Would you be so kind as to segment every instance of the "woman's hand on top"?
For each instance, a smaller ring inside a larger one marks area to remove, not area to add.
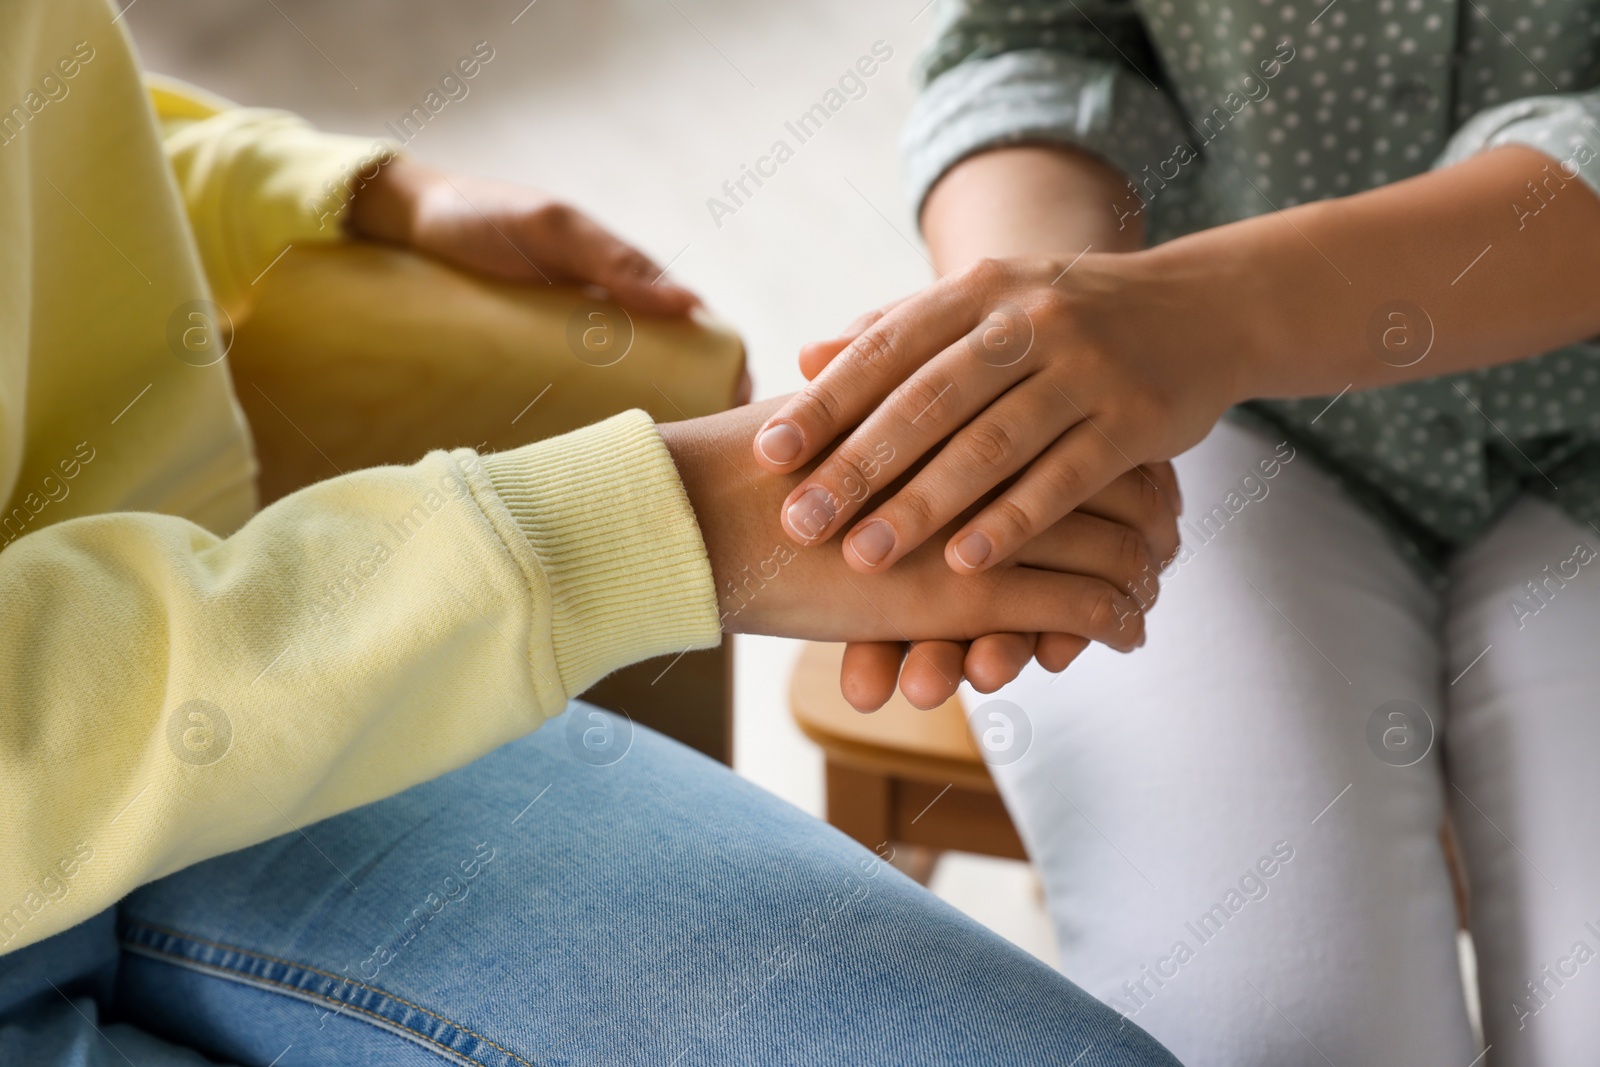
[[[1209,280],[1184,267],[1157,269],[1145,253],[1077,257],[984,260],[902,301],[858,319],[842,337],[806,346],[800,362],[815,379],[764,423],[755,443],[755,461],[771,472],[795,471],[828,449],[848,429],[856,427],[785,499],[781,521],[791,539],[816,544],[849,525],[865,502],[928,454],[937,453],[919,472],[851,529],[843,544],[847,562],[863,574],[886,569],[999,486],[1006,488],[947,538],[945,561],[960,574],[995,566],[1130,469],[1171,458],[1201,440],[1228,406],[1246,397],[1244,317],[1233,312],[1249,294],[1209,291]]]

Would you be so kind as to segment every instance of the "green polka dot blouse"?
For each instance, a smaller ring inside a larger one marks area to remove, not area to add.
[[[1279,208],[1377,187],[1505,143],[1529,144],[1564,164],[1567,175],[1600,189],[1600,0],[991,0],[939,0],[935,37],[922,59],[923,86],[903,143],[911,192],[917,203],[942,173],[965,156],[1006,142],[1060,140],[1096,153],[1122,169],[1140,196],[1147,234],[1156,242]],[[1582,343],[1510,365],[1335,397],[1248,403],[1232,414],[1271,427],[1307,451],[1388,524],[1411,559],[1436,576],[1454,551],[1471,542],[1522,492],[1539,493],[1600,534],[1600,346]],[[1536,215],[1541,200],[1531,194],[1521,211]]]

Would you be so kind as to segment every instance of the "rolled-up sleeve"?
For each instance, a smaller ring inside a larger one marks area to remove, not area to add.
[[[1529,97],[1480,111],[1455,131],[1435,164],[1436,168],[1458,163],[1486,149],[1514,144],[1530,146],[1564,163],[1566,177],[1578,177],[1600,195],[1600,89]]]
[[[1043,141],[1062,142],[1090,151],[1130,176],[1163,159],[1188,138],[1178,106],[1170,95],[1141,20],[1129,0],[1050,0],[998,3],[988,0],[941,0],[939,26],[921,61],[922,92],[914,106],[902,142],[908,191],[918,211],[929,190],[947,170],[969,155],[1004,144]]]

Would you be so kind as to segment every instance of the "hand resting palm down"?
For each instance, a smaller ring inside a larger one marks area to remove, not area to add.
[[[784,401],[780,399],[661,427],[703,531],[727,631],[853,642],[845,670],[845,694],[859,709],[874,710],[892,695],[897,674],[908,697],[923,707],[948,699],[963,674],[984,690],[1005,683],[1034,655],[1053,671],[1063,669],[1092,639],[1126,652],[1144,641],[1144,611],[1155,599],[1157,566],[1176,549],[1176,481],[1167,463],[1133,469],[1038,535],[1005,561],[976,573],[959,574],[948,566],[937,538],[907,554],[893,568],[870,574],[852,568],[838,550],[796,546],[780,522],[780,505],[810,469],[772,475],[753,460],[750,444],[761,425]],[[858,502],[899,487],[869,461],[841,485]]]

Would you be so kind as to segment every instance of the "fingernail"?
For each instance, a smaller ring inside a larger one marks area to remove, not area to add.
[[[790,463],[800,452],[803,442],[800,432],[794,425],[786,422],[779,422],[771,425],[760,433],[756,440],[756,446],[769,462],[780,465]]]
[[[786,510],[786,520],[791,530],[807,541],[816,539],[831,523],[836,515],[836,510],[830,493],[818,486],[808,490]]]
[[[954,549],[954,553],[962,564],[971,569],[976,569],[988,558],[992,551],[992,543],[988,536],[980,531],[974,531],[958,542]]]
[[[851,537],[849,543],[852,550],[862,562],[869,566],[875,566],[888,556],[896,545],[896,535],[890,524],[882,520],[874,520],[859,528]]]

